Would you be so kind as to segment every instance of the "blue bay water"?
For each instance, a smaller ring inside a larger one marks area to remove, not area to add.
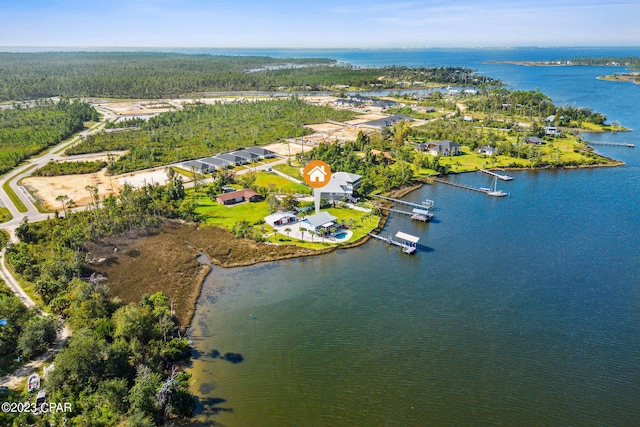
[[[322,256],[233,269],[214,268],[202,292],[192,325],[196,352],[190,372],[194,375],[193,388],[203,402],[195,425],[260,426],[593,425],[637,425],[640,421],[640,222],[640,148],[597,146],[598,152],[625,161],[624,167],[570,170],[509,172],[515,180],[498,185],[511,196],[500,200],[436,183],[407,195],[407,201],[436,200],[435,221],[420,225],[396,216],[387,221],[383,234],[402,230],[422,237],[424,248],[413,257],[378,242]],[[540,89],[557,103],[591,107],[637,132],[583,136],[591,140],[633,143],[640,147],[639,85],[597,81],[594,77],[612,72],[608,67],[532,67],[481,63],[492,60],[533,60],[570,56],[574,50],[505,49],[493,51],[479,50],[421,51],[339,51],[341,60],[373,65],[465,65],[502,80],[519,89]],[[489,176],[474,173],[451,176],[451,180],[478,186],[489,186]],[[576,55],[637,55],[640,49],[598,49]],[[243,361],[234,365],[214,353],[241,353]],[[212,284],[223,288],[219,294]]]

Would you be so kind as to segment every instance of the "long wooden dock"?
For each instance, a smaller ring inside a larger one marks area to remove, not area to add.
[[[587,141],[589,145],[613,146],[616,146],[634,148],[635,146],[636,145],[629,143],[624,143],[608,142],[588,141]]]
[[[434,201],[426,199],[421,203],[423,204],[418,204],[402,200],[379,195],[371,195],[374,197],[386,200],[401,205],[408,206],[416,208],[425,209],[431,209],[434,205]]]
[[[495,172],[484,169],[480,169],[481,172],[494,176],[504,181],[509,181],[513,179],[511,176],[507,175],[502,175]]]
[[[434,177],[431,177],[434,181],[440,183],[472,191],[483,193],[488,193],[490,189],[483,188],[479,188],[467,185],[457,183],[449,181]]]

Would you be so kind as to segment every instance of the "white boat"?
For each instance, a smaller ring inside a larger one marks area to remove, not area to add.
[[[28,392],[30,393],[35,391],[39,389],[40,387],[40,378],[38,374],[33,374],[28,377]]]
[[[490,188],[488,189],[487,190],[486,194],[490,196],[499,197],[503,197],[507,195],[507,193],[501,190],[497,190],[497,181],[498,177],[496,175]]]

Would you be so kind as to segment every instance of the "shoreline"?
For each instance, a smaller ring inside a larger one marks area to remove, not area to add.
[[[206,255],[212,265],[224,268],[246,267],[262,263],[275,262],[290,259],[317,256],[327,254],[342,249],[348,249],[360,246],[368,242],[371,238],[368,234],[353,242],[344,245],[336,246],[305,253],[295,253],[279,256],[274,256],[269,258],[248,260],[239,262],[225,262],[210,256],[204,249],[194,246],[195,249]],[[511,167],[495,168],[489,168],[486,170],[527,171],[547,171],[551,169],[588,169],[625,166],[624,162],[604,156],[602,156],[612,163],[593,165],[583,165],[554,167],[516,168]],[[417,178],[415,184],[410,186],[394,190],[388,193],[390,197],[396,198],[400,198],[428,184],[429,177]],[[207,265],[209,271],[201,277],[196,285],[197,291],[197,296],[192,309],[188,316],[187,330],[191,325],[197,304],[201,294],[204,282],[211,272],[211,268]],[[371,232],[377,233],[384,228],[389,217],[388,211],[382,210],[378,224]],[[472,173],[478,171],[465,171],[454,174]],[[280,246],[296,246],[292,244]]]

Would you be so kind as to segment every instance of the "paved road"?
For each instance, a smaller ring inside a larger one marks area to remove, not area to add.
[[[31,174],[33,170],[44,165],[50,161],[61,159],[63,149],[80,142],[80,138],[98,131],[104,127],[104,121],[87,130],[83,131],[70,141],[66,141],[51,148],[43,155],[30,159],[24,164],[15,169],[0,179],[0,203],[7,208],[13,217],[10,221],[0,224],[0,228],[9,232],[11,240],[16,242],[15,229],[26,217],[28,222],[35,222],[47,219],[52,214],[40,213],[34,205],[32,200],[26,189],[18,184],[21,179]],[[18,387],[28,376],[53,357],[66,343],[72,332],[65,324],[58,335],[55,345],[42,355],[19,368],[12,374],[0,378],[0,386],[6,386],[12,388]],[[35,302],[26,294],[12,274],[6,267],[4,257],[5,249],[0,252],[0,276],[14,293],[28,308],[36,307]],[[20,213],[2,187],[7,182],[28,210]],[[111,113],[103,110],[103,119],[113,118]]]
[[[45,165],[50,161],[55,161],[63,159],[62,152],[64,148],[71,146],[79,142],[81,138],[98,131],[104,127],[104,123],[100,123],[87,130],[83,131],[70,141],[66,141],[51,148],[43,155],[29,159],[26,164],[22,165],[0,179],[0,200],[3,206],[7,208],[13,217],[13,219],[0,225],[0,228],[7,230],[12,234],[17,226],[27,217],[28,222],[35,222],[44,220],[51,216],[51,213],[42,213],[37,210],[31,197],[26,189],[22,186],[18,184],[20,180],[32,174],[34,170]],[[5,191],[3,187],[7,181],[10,187],[26,207],[28,212],[19,212]]]

